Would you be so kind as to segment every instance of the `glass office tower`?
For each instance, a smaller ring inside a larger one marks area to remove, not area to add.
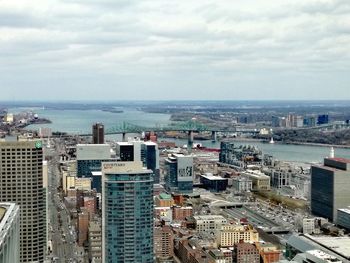
[[[108,263],[135,262],[148,263],[154,262],[153,255],[153,171],[142,168],[142,161],[137,162],[107,162],[102,164],[102,203],[103,222],[102,226],[103,236],[103,262]]]

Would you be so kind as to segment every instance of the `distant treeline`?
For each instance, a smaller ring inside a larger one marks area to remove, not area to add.
[[[275,141],[280,141],[286,143],[291,143],[295,142],[308,143],[332,144],[339,145],[350,145],[350,129],[343,130],[339,131],[323,131],[308,129],[302,130],[288,130],[276,131],[273,137]]]

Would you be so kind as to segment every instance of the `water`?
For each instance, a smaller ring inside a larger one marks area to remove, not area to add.
[[[41,127],[49,127],[54,131],[59,131],[71,133],[91,133],[91,127],[94,122],[102,122],[105,126],[106,130],[117,125],[122,123],[123,121],[137,125],[147,127],[165,126],[171,123],[169,114],[160,114],[148,113],[131,109],[123,109],[124,113],[113,113],[96,110],[44,110],[41,108],[12,108],[9,112],[17,113],[24,110],[32,110],[40,116],[51,120],[52,124],[41,124],[28,126],[29,129],[38,129]],[[323,158],[329,156],[330,148],[328,147],[301,145],[296,145],[272,144],[257,142],[250,142],[235,140],[236,145],[244,145],[248,144],[256,146],[262,150],[264,154],[270,154],[280,160],[285,160],[299,162],[322,162]],[[335,148],[335,156],[338,157],[350,158],[350,149],[339,148]],[[204,146],[212,148],[220,148],[220,142],[202,141],[196,141]],[[169,141],[175,141],[178,146],[182,146],[187,143],[187,139],[163,139]],[[114,135],[110,138],[117,140],[121,140],[121,135]]]
[[[59,131],[71,133],[91,133],[92,124],[96,122],[102,122],[105,126],[105,130],[106,130],[126,122],[144,127],[153,127],[166,126],[171,123],[169,114],[162,114],[148,113],[133,109],[123,109],[124,113],[114,113],[97,110],[45,110],[41,108],[13,108],[8,110],[10,112],[17,113],[22,111],[26,111],[30,110],[36,113],[42,118],[47,118],[53,122],[50,124],[39,124],[29,125],[27,129],[37,130],[41,127],[48,127],[52,129],[52,131]]]

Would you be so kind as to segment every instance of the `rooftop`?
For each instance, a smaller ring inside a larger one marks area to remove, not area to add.
[[[200,176],[210,180],[228,180],[225,178],[223,178],[219,176],[215,176],[209,173],[205,174]]]
[[[161,193],[159,196],[160,199],[167,200],[171,200],[172,199],[171,195],[165,193]]]
[[[219,215],[200,215],[192,217],[196,220],[214,220],[221,219],[226,221],[226,220],[223,216]]]

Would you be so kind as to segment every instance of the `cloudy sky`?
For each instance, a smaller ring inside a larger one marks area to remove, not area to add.
[[[24,100],[29,99],[66,100],[93,99],[99,100],[150,99],[350,99],[350,0],[152,0],[0,0],[0,84],[1,100]]]

